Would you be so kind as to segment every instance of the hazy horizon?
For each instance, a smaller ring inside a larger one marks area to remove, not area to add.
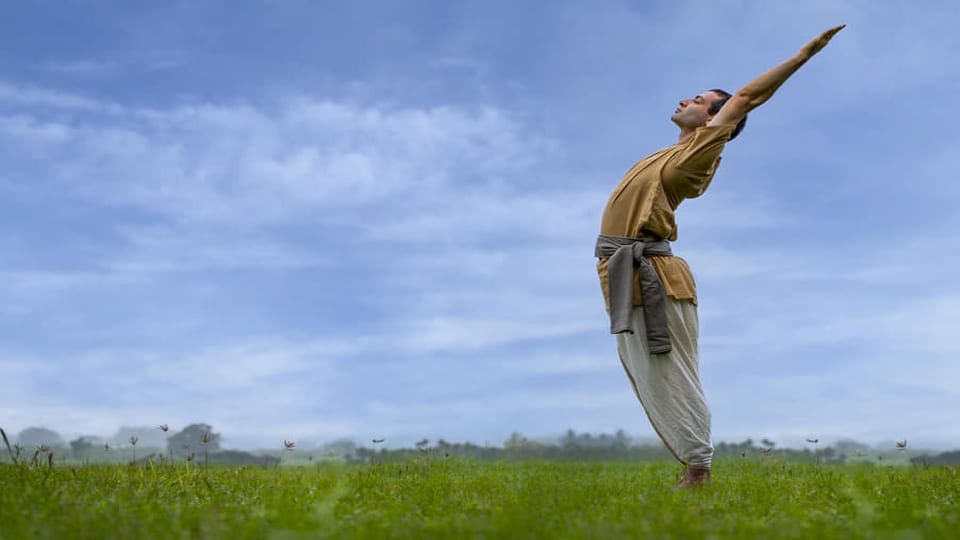
[[[320,439],[313,437],[286,437],[280,441],[254,437],[232,437],[227,433],[222,433],[214,424],[212,432],[220,436],[220,448],[250,451],[253,450],[281,449],[285,440],[294,441],[298,450],[317,450],[329,444],[348,440],[360,447],[393,449],[414,447],[419,440],[428,439],[431,446],[441,440],[451,443],[470,443],[480,446],[503,447],[506,440],[459,440],[441,436],[429,437],[410,434],[388,438],[376,434],[364,436],[345,436],[332,439]],[[126,445],[130,434],[136,434],[139,438],[138,447],[143,448],[165,447],[167,438],[174,435],[187,426],[178,429],[170,425],[168,432],[163,432],[156,426],[120,426],[112,434],[78,433],[57,433],[64,441],[65,445],[80,437],[94,437],[99,440],[117,443],[122,447]],[[779,449],[821,449],[845,442],[864,444],[878,451],[895,451],[895,443],[901,439],[859,440],[841,435],[828,435],[816,437],[817,443],[811,443],[803,438],[779,440],[758,436],[735,440],[715,438],[714,444],[726,443],[731,444],[742,443],[748,438],[758,445],[765,439],[772,441]],[[661,445],[660,439],[655,435],[639,435],[623,430],[626,437],[635,445]],[[535,435],[526,433],[516,432],[528,439],[543,443],[555,443],[567,435],[565,430],[557,433]],[[927,450],[938,452],[960,450],[960,448],[931,446],[918,447],[908,441],[908,447],[912,452]],[[575,432],[579,435],[588,434],[593,437],[616,435],[616,430],[608,433]],[[18,433],[7,431],[12,443],[16,441]],[[28,428],[42,428],[45,426],[28,426]],[[376,439],[379,443],[373,443],[371,439]],[[161,445],[155,442],[162,439]],[[194,422],[199,425],[205,422]]]

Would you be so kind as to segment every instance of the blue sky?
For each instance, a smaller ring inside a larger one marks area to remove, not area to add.
[[[617,360],[595,274],[592,249],[605,199],[628,167],[646,154],[677,140],[669,118],[678,100],[717,86],[733,91],[835,23],[849,26],[749,119],[746,131],[725,150],[723,163],[707,195],[681,205],[676,253],[689,260],[700,288],[701,375],[713,413],[715,440],[767,437],[795,447],[806,437],[877,442],[906,438],[919,447],[958,447],[960,290],[954,278],[960,257],[954,101],[960,87],[956,56],[960,9],[950,2],[371,2],[263,2],[9,2],[0,7],[0,422],[9,431],[42,424],[67,435],[111,433],[120,425],[212,423],[230,447],[271,446],[285,438],[315,444],[341,437],[385,437],[396,446],[424,438],[500,443],[514,430],[535,437],[575,430],[654,436]]]

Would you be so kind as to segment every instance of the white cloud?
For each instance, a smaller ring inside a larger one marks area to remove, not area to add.
[[[0,270],[0,293],[12,298],[28,298],[47,295],[54,295],[74,288],[91,286],[96,283],[102,284],[109,283],[119,284],[131,281],[130,277],[113,273],[76,271],[40,270]]]
[[[552,321],[548,320],[538,323],[523,319],[511,321],[502,317],[486,320],[473,317],[466,319],[453,316],[445,316],[418,321],[409,336],[400,343],[404,350],[419,353],[427,353],[443,350],[463,351],[480,350],[521,341],[549,338],[588,331],[591,325],[573,323],[564,321]]]
[[[0,80],[0,103],[18,106],[39,107],[107,113],[123,113],[123,108],[115,104],[79,95],[74,93],[57,91],[31,86],[13,85]]]
[[[502,177],[539,160],[549,143],[523,134],[519,125],[502,112],[491,108],[468,110],[440,106],[427,109],[386,109],[296,97],[269,109],[240,104],[186,106],[164,111],[132,110],[116,121],[75,118],[68,122],[22,115],[7,117],[0,127],[15,145],[41,148],[58,159],[61,180],[71,188],[87,193],[90,197],[139,206],[180,218],[247,223],[266,223],[306,217],[316,219],[323,213],[368,205],[414,203],[450,186],[466,171],[482,186],[504,181]],[[97,111],[114,109],[111,105],[75,95],[5,86],[1,95],[25,105],[46,104]]]
[[[293,269],[332,265],[329,257],[287,244],[254,231],[239,229],[224,230],[216,227],[198,228],[180,225],[149,227],[123,227],[120,231],[130,247],[126,253],[103,263],[103,267],[109,272],[124,275],[133,275],[190,270],[243,269]]]
[[[5,115],[0,117],[0,132],[12,139],[18,140],[22,143],[26,142],[41,145],[62,144],[70,141],[74,135],[73,130],[66,124],[53,121],[44,122],[27,115]]]
[[[121,68],[118,63],[110,61],[86,59],[87,60],[80,60],[49,62],[40,66],[42,70],[74,75],[95,75],[110,74],[115,72]]]
[[[151,358],[144,368],[144,383],[168,384],[193,391],[216,393],[223,390],[235,391],[239,390],[254,391],[273,382],[276,377],[307,373],[329,373],[333,366],[322,344],[307,344],[261,343],[246,343],[230,344],[185,355],[179,358],[169,359]]]

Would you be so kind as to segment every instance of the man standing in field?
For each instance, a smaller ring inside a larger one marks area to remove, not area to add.
[[[686,261],[672,255],[669,242],[678,238],[674,212],[683,200],[703,195],[718,168],[723,147],[743,130],[748,112],[766,102],[783,83],[845,27],[841,25],[828,30],[805,45],[791,58],[756,78],[733,95],[717,88],[680,102],[671,119],[680,129],[678,144],[657,151],[634,164],[614,190],[605,209],[596,246],[599,277],[611,323],[611,332],[617,336],[619,358],[654,428],[670,452],[685,466],[685,474],[678,487],[693,487],[709,481],[713,449],[710,436],[710,414],[699,379],[697,301],[694,281]]]

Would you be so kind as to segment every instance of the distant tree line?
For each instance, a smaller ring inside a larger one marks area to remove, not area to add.
[[[306,464],[323,461],[337,461],[347,463],[365,463],[404,460],[417,456],[433,458],[455,457],[482,460],[516,461],[521,460],[653,462],[673,459],[668,450],[658,441],[634,441],[622,430],[609,434],[578,433],[571,429],[558,439],[547,441],[531,439],[519,433],[512,433],[501,446],[422,439],[411,448],[383,448],[381,439],[362,446],[350,440],[339,440],[314,449],[297,448],[295,443],[273,449],[248,452],[221,448],[221,437],[208,423],[195,423],[177,431],[169,431],[168,426],[148,427],[122,427],[112,437],[82,436],[67,443],[54,431],[40,427],[28,427],[12,438],[12,451],[28,459],[40,446],[53,453],[57,462],[97,462],[166,461],[217,464],[246,464],[255,465]],[[715,457],[826,463],[857,463],[933,465],[960,464],[960,451],[933,453],[900,448],[880,450],[852,440],[839,441],[830,446],[819,447],[815,440],[802,449],[780,448],[766,438],[758,442],[748,439],[738,443],[719,442],[715,446]],[[10,462],[10,455],[0,447],[0,460]]]
[[[186,426],[183,430],[170,432],[168,426],[146,427],[122,427],[111,437],[84,435],[66,443],[58,433],[42,427],[28,427],[12,438],[13,460],[25,456],[28,460],[39,447],[52,454],[56,462],[110,462],[183,461],[214,464],[247,464],[272,465],[280,462],[275,456],[261,455],[235,450],[225,450],[220,447],[221,436],[208,424],[199,423]],[[10,453],[0,447],[0,461],[11,461]]]

